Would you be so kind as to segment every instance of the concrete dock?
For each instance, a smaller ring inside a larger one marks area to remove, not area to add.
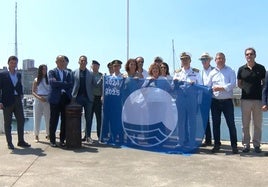
[[[35,143],[32,132],[25,132],[25,140],[32,145],[31,148],[21,148],[16,146],[17,140],[17,135],[13,133],[13,143],[15,146],[15,150],[8,150],[4,134],[0,134],[0,186],[12,186],[16,187],[33,186],[68,186],[121,187],[129,186],[134,187],[153,187],[164,186],[211,187],[215,186],[220,187],[232,186],[237,187],[241,186],[254,187],[268,186],[268,179],[267,175],[268,167],[268,144],[262,144],[263,153],[257,154],[252,151],[246,154],[241,152],[241,143],[239,143],[239,154],[233,155],[231,151],[230,142],[224,140],[221,152],[213,155],[210,151],[211,147],[200,148],[197,153],[189,155],[156,153],[128,148],[113,147],[95,142],[94,144],[83,143],[82,148],[77,149],[57,148],[50,147],[49,143],[45,138],[45,134],[40,134],[40,143]],[[93,139],[97,139],[95,133]]]

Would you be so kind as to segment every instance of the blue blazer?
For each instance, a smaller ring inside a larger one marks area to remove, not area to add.
[[[90,101],[93,102],[94,98],[93,93],[93,89],[97,84],[97,82],[96,82],[92,72],[87,69],[86,70],[86,87],[87,95]],[[79,90],[80,84],[80,69],[76,69],[73,73],[73,79],[74,83],[72,93],[72,97],[75,98],[76,98]]]
[[[17,76],[18,80],[16,85],[14,86],[10,77],[9,72],[10,71],[5,71],[0,73],[0,92],[1,90],[0,102],[5,106],[3,107],[7,107],[13,104],[14,104],[15,98],[14,93],[15,89],[16,91],[21,98],[23,97],[23,87],[21,81],[21,75],[18,71],[17,74]]]
[[[70,100],[71,100],[72,83],[72,79],[71,74],[69,71],[65,70],[63,70],[63,81],[61,81],[60,75],[58,70],[57,68],[53,68],[55,69],[49,71],[48,76],[51,89],[48,100],[49,100],[49,103],[54,104],[59,104],[61,98],[62,92],[63,89]]]
[[[264,87],[262,93],[262,104],[264,105],[268,105],[268,72],[267,70],[264,83]]]

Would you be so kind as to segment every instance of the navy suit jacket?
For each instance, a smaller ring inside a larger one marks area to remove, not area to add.
[[[0,102],[5,106],[3,107],[7,107],[15,103],[15,97],[14,93],[15,89],[16,91],[21,98],[23,97],[23,87],[21,81],[21,74],[17,72],[17,76],[18,80],[16,85],[14,86],[10,77],[9,72],[10,71],[5,71],[0,73],[0,89],[1,93]]]
[[[268,105],[268,70],[266,73],[264,84],[264,86],[262,94],[262,104],[264,105]]]
[[[51,89],[49,96],[49,103],[54,104],[59,104],[61,99],[62,91],[64,90],[69,99],[71,100],[72,83],[72,79],[71,74],[69,71],[65,70],[63,70],[63,81],[61,81],[60,75],[58,70],[57,68],[53,68],[55,69],[49,71],[48,76]]]

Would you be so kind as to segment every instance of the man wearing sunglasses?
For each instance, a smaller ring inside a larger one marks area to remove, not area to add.
[[[256,52],[254,48],[247,48],[245,51],[246,64],[240,67],[237,74],[238,83],[238,87],[242,89],[241,101],[242,123],[242,136],[243,152],[246,153],[250,151],[250,139],[251,141],[250,132],[250,121],[252,120],[253,124],[254,131],[252,139],[255,153],[260,153],[261,151],[260,147],[262,131],[262,109],[261,111],[262,104],[261,99],[262,101],[262,90],[264,82],[265,76],[266,71],[264,66],[260,64],[256,63],[255,59],[256,57]],[[252,119],[251,118],[252,115]]]
[[[215,68],[211,66],[210,63],[213,58],[213,57],[210,56],[209,53],[203,53],[199,59],[202,63],[203,67],[203,70],[201,72],[201,76],[203,84],[204,85],[206,86],[208,82],[208,76],[212,69],[214,69]],[[205,142],[201,145],[202,147],[211,146],[212,144],[212,139],[210,123],[209,118],[208,116],[208,120],[207,125],[205,131]]]

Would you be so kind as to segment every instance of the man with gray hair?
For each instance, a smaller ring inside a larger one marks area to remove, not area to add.
[[[212,69],[213,71],[214,67],[211,66],[210,63],[213,58],[213,57],[210,56],[209,53],[203,53],[199,59],[202,62],[203,68],[201,72],[201,76],[203,85],[206,86],[207,86],[208,80],[208,76]],[[208,114],[208,119],[206,128],[205,129],[205,142],[201,145],[202,147],[211,146],[212,144],[212,139],[210,123],[209,116]]]

